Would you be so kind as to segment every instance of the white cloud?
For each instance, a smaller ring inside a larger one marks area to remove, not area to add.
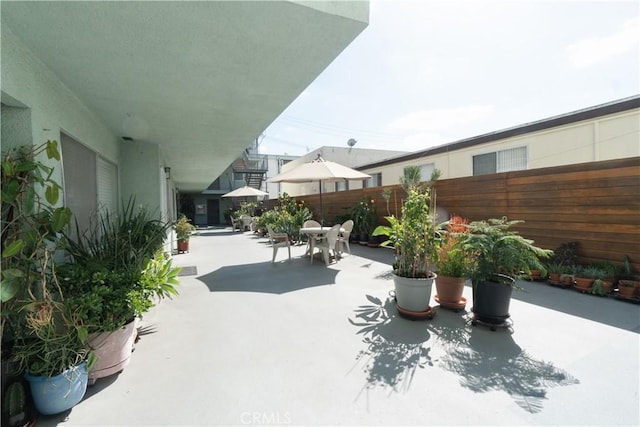
[[[487,105],[473,105],[463,107],[444,109],[423,110],[410,113],[392,122],[389,126],[390,129],[397,131],[424,132],[431,132],[443,130],[449,130],[452,128],[483,120],[490,116],[494,111],[493,106]]]
[[[572,65],[578,67],[584,67],[607,61],[616,56],[627,52],[635,48],[638,54],[638,45],[640,42],[640,18],[637,17],[625,22],[620,30],[610,35],[598,38],[591,38],[579,41],[566,47]]]

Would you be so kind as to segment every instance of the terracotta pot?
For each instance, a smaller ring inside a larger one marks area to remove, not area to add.
[[[190,252],[189,251],[189,240],[185,240],[181,241],[179,240],[177,243],[177,247],[178,253]]]
[[[563,285],[573,285],[575,279],[573,275],[568,274],[565,274],[561,275],[561,281]]]
[[[461,277],[438,276],[435,281],[438,298],[441,303],[448,304],[459,304],[461,300],[467,278]]]
[[[632,283],[628,283],[633,281],[630,281],[620,280],[618,286],[618,292],[620,296],[627,298],[632,298],[635,296],[637,287]]]
[[[560,281],[561,274],[559,273],[549,273],[549,281],[556,283],[559,283]]]
[[[582,291],[587,291],[591,289],[593,284],[594,280],[593,278],[577,277],[575,279],[575,288]]]
[[[98,359],[96,363],[91,369],[89,373],[89,379],[92,382],[99,378],[106,377],[121,371],[129,364],[136,333],[136,321],[132,320],[123,327],[115,331],[93,334],[89,338],[89,342],[93,349]]]
[[[531,274],[530,276],[532,280],[541,280],[542,278],[541,270],[531,270]]]

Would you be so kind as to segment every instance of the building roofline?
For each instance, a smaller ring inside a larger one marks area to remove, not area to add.
[[[640,108],[640,95],[633,96],[556,116],[489,133],[467,138],[428,149],[422,150],[357,167],[356,169],[361,170],[384,166],[434,155],[463,149],[486,143],[569,124],[617,113]]]

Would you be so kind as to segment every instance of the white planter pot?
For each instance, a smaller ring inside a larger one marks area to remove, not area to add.
[[[425,312],[428,308],[431,297],[431,293],[434,280],[437,276],[435,274],[430,278],[411,278],[401,277],[394,274],[395,293],[398,306],[403,309],[416,312]]]

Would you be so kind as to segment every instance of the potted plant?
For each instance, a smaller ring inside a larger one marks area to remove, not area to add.
[[[549,263],[545,265],[548,272],[548,282],[553,285],[561,285],[561,276],[563,269],[563,265],[559,263]]]
[[[466,305],[466,300],[462,296],[466,282],[474,268],[474,254],[466,250],[462,245],[460,234],[467,231],[466,225],[468,221],[458,216],[453,216],[446,224],[446,231],[441,246],[436,249],[437,257],[437,277],[435,281],[437,293],[434,298],[441,306],[457,310],[464,309]]]
[[[575,282],[576,273],[580,270],[580,266],[577,264],[567,264],[563,266],[562,271],[560,276],[561,286],[565,287],[569,287],[574,286]]]
[[[88,370],[95,361],[88,340],[88,335],[75,306],[64,301],[61,295],[55,296],[46,291],[42,300],[32,302],[24,307],[26,313],[26,326],[23,334],[14,347],[14,357],[25,372],[25,378],[28,382],[35,407],[42,414],[47,415],[59,413],[71,408],[81,401],[86,391],[88,379]]]
[[[441,240],[440,232],[435,225],[430,210],[430,197],[429,188],[421,190],[411,189],[402,207],[402,215],[400,219],[393,216],[385,217],[391,226],[378,226],[372,233],[377,236],[385,236],[389,239],[380,244],[384,246],[392,244],[395,249],[395,260],[393,266],[393,274],[397,304],[399,309],[414,313],[427,313],[431,311],[429,304],[433,282],[437,275],[431,269],[431,261],[436,258],[436,252]]]
[[[468,226],[470,232],[462,235],[463,247],[467,250],[477,254],[477,263],[472,274],[473,307],[474,319],[491,324],[502,324],[510,317],[509,308],[512,291],[516,284],[515,278],[520,277],[523,273],[528,275],[532,267],[540,264],[539,258],[547,258],[554,252],[534,246],[532,240],[526,239],[509,228],[524,221],[509,220],[505,217],[472,222]]]
[[[593,286],[594,282],[598,277],[602,277],[604,274],[601,269],[594,265],[587,265],[587,266],[580,267],[576,273],[574,288],[579,291],[584,292],[589,292]]]
[[[96,224],[83,233],[77,232],[77,239],[66,234],[65,247],[72,260],[58,268],[60,286],[69,302],[74,305],[87,326],[90,342],[98,360],[88,375],[90,382],[119,372],[129,364],[137,327],[135,321],[152,307],[157,299],[176,295],[178,268],[173,268],[169,257],[161,251],[170,224],[155,218],[145,209],[136,207],[132,198],[118,216],[113,218],[108,212],[103,213]]]
[[[0,298],[2,302],[2,342],[3,356],[17,362],[16,370],[8,375],[17,375],[25,371],[26,378],[30,383],[30,391],[37,409],[43,413],[59,412],[76,404],[82,397],[86,388],[86,360],[90,352],[85,326],[73,307],[67,303],[61,291],[56,273],[57,258],[55,254],[60,247],[61,230],[70,222],[71,212],[68,208],[54,207],[58,202],[61,187],[53,180],[54,168],[43,163],[40,159],[44,154],[50,160],[60,160],[57,141],[48,141],[40,146],[21,146],[10,149],[3,155],[2,170],[2,278],[0,285]],[[59,398],[51,389],[67,391]],[[69,381],[78,376],[79,383]],[[69,372],[81,372],[74,376]],[[85,379],[83,386],[82,371]]]
[[[636,298],[636,294],[640,288],[640,275],[636,274],[631,265],[631,261],[628,255],[625,255],[623,264],[619,268],[617,274],[618,296],[627,299],[632,299]]]
[[[375,225],[375,215],[373,205],[373,200],[366,198],[357,203],[352,211],[352,215],[354,223],[354,231],[359,237],[359,244],[368,245],[370,235],[374,229]]]
[[[176,234],[177,243],[177,247],[178,253],[183,253],[189,251],[189,240],[191,235],[195,229],[188,218],[183,214],[181,214],[174,224],[174,230]]]

